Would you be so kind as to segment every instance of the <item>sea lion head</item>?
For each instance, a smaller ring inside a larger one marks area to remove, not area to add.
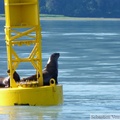
[[[60,53],[53,53],[49,58],[47,64],[50,64],[51,60],[53,63],[53,61],[57,62],[60,55]]]

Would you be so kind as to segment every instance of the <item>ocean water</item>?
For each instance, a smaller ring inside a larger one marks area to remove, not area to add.
[[[40,106],[22,106],[0,107],[0,120],[74,120],[90,120],[90,114],[120,114],[120,97],[119,93],[120,89],[120,21],[115,20],[103,21],[82,21],[66,20],[68,21],[60,20],[62,21],[56,20],[58,21],[41,20],[42,34],[42,51],[43,69],[48,59],[51,54],[55,52],[59,52],[61,56],[60,55],[59,62],[59,74],[58,78],[59,80],[59,84],[63,84],[64,100],[63,105],[57,106],[42,107]],[[0,20],[0,76],[6,76],[7,62],[5,41],[4,38],[5,34],[4,33],[4,24],[5,24],[4,20]],[[29,65],[25,66],[23,64],[19,70],[18,68],[18,73],[23,77],[25,72],[26,76],[32,74],[32,69]],[[24,52],[23,56],[27,55],[28,53],[25,47],[23,50]]]

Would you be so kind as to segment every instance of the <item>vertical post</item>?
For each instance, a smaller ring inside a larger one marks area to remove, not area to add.
[[[9,27],[5,27],[6,41],[7,57],[8,59],[7,60],[8,64],[8,68],[10,71],[10,75],[9,73],[10,77],[10,85],[13,85],[10,87],[16,87],[16,84],[14,80],[13,79],[13,73],[14,71],[12,67],[12,63],[11,65],[12,61],[11,62],[12,58],[12,54],[11,56],[12,50],[11,51],[12,48],[10,39],[11,35],[11,29]]]

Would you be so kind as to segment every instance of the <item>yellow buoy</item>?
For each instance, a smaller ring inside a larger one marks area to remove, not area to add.
[[[43,86],[42,65],[41,41],[42,37],[41,36],[41,32],[39,16],[39,6],[38,0],[4,0],[5,10],[6,24],[5,28],[7,55],[8,69],[10,69],[10,88],[0,88],[0,106],[4,106],[23,105],[42,105],[46,106],[51,105],[58,105],[63,103],[63,90],[62,85],[57,85],[55,84],[55,80],[53,79],[50,80],[50,86]],[[37,81],[26,82],[17,84],[14,80],[13,78],[13,74],[14,72],[22,62],[31,63],[31,64],[34,68],[36,72],[37,77]],[[25,46],[30,47],[32,44],[33,48],[28,57],[22,58],[24,57],[19,56],[14,48],[14,46],[19,46],[17,47]],[[40,76],[40,77],[37,76],[41,75]]]
[[[0,91],[0,106],[8,106],[19,105],[23,105],[40,106],[46,106],[57,105],[61,105],[63,102],[63,96],[62,89],[62,85],[54,85],[54,84],[49,86],[35,87],[23,87],[19,86],[16,88],[1,88]]]

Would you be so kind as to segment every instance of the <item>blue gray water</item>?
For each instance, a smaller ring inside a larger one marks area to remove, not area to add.
[[[59,84],[63,84],[64,99],[64,103],[60,106],[42,107],[22,106],[0,107],[0,119],[5,120],[66,120],[90,120],[90,114],[115,114],[120,112],[120,97],[119,93],[120,89],[120,21],[75,21],[71,20],[67,21],[61,20],[63,21],[52,21],[44,20],[46,21],[41,20],[42,34],[42,50],[43,68],[47,61],[49,56],[54,52],[60,52],[61,55],[59,61]],[[0,70],[1,76],[5,76],[7,67],[6,56],[6,51],[4,37],[4,22],[2,19],[0,22]],[[32,74],[31,67],[27,66],[25,69],[24,65],[20,68],[24,68],[23,70],[19,68],[18,73],[22,76],[24,76],[24,70],[27,76],[28,75]],[[23,56],[27,54],[28,52],[25,47],[23,50],[24,52]]]

